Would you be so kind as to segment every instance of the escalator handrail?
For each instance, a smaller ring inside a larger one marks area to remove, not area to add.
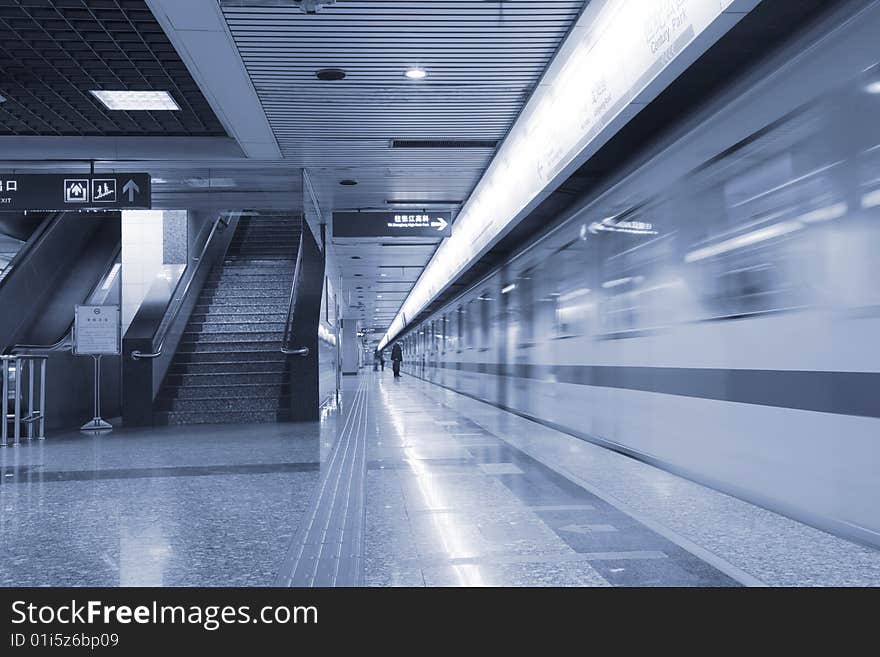
[[[138,350],[131,351],[130,356],[131,360],[151,359],[161,357],[170,328],[174,325],[188,295],[193,282],[197,276],[195,271],[189,277],[181,294],[173,299],[172,303],[177,302],[169,321],[163,321],[160,325],[160,329],[153,341],[159,340],[159,345],[153,352],[145,353]],[[205,256],[217,232],[221,232],[229,226],[229,215],[222,214],[216,219],[199,255],[195,259],[197,263],[196,268],[201,267]]]
[[[282,353],[288,355],[308,356],[310,351],[308,347],[294,347],[290,344],[293,336],[293,322],[296,311],[297,288],[301,277],[303,250],[303,244],[305,229],[300,233],[300,239],[291,291],[290,299],[287,317],[285,323],[285,330],[281,348]]]
[[[36,246],[46,235],[51,226],[66,213],[62,211],[49,213],[47,216],[39,225],[3,269],[4,274],[0,279],[0,288],[9,279],[9,275],[30,253]]]

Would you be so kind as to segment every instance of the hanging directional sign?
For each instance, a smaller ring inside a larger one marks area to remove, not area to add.
[[[114,209],[151,209],[151,176],[146,173],[51,174],[17,174],[0,172],[0,211]]]
[[[451,237],[452,212],[426,212],[400,211],[398,212],[333,212],[333,237]]]

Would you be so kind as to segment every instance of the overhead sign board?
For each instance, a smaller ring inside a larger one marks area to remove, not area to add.
[[[52,174],[24,174],[0,173],[0,211],[53,210],[64,210],[151,209],[151,176],[146,173]]]
[[[116,355],[121,353],[121,326],[120,307],[116,305],[76,305],[75,310],[75,318],[73,342],[73,353],[77,355]]]
[[[398,212],[333,212],[333,237],[451,237],[452,212],[424,212],[400,211]]]

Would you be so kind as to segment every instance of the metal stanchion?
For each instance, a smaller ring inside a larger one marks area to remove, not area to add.
[[[28,359],[28,406],[27,439],[31,441],[34,437],[34,419],[35,419],[33,402],[34,398],[34,374],[35,370],[34,363],[34,359]]]
[[[40,423],[38,435],[38,440],[45,440],[45,412],[46,380],[46,372],[47,358],[41,358],[40,377],[40,401],[39,410],[40,416],[39,421]]]
[[[47,356],[21,355],[14,356],[0,356],[0,379],[2,379],[2,426],[0,426],[0,447],[20,445],[22,434],[22,425],[27,425],[26,440],[45,439],[45,381]],[[39,406],[35,403],[36,381],[36,360],[40,360],[39,377]],[[27,364],[27,398],[23,397],[25,366]],[[9,426],[11,421],[13,426],[11,444]],[[35,430],[34,425],[38,421],[40,426]],[[9,413],[11,404],[13,413]],[[14,397],[10,400],[10,392]],[[26,408],[27,414],[23,414]]]
[[[21,432],[21,358],[15,358],[15,396],[14,419],[14,445],[20,444]]]
[[[81,427],[81,431],[111,431],[113,426],[101,418],[101,355],[93,355],[95,368],[94,383],[94,418]]]
[[[8,424],[9,418],[8,414],[9,386],[8,359],[4,357],[0,357],[0,365],[2,373],[2,429],[0,429],[0,446],[6,447],[8,443]]]

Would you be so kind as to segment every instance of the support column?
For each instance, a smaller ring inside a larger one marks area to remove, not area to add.
[[[355,375],[358,373],[360,345],[358,341],[357,330],[357,319],[352,318],[342,319],[342,371],[343,375]]]

